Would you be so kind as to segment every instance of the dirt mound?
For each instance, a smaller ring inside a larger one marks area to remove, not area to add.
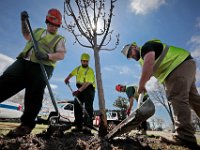
[[[110,141],[100,138],[96,135],[88,135],[81,133],[73,132],[69,132],[67,133],[66,133],[60,137],[54,136],[48,137],[45,133],[33,135],[28,135],[23,137],[13,138],[9,138],[5,136],[1,135],[0,138],[0,149],[5,150],[128,150],[132,149],[137,150],[166,149],[180,149],[180,147],[172,145],[168,145],[164,143],[160,143],[160,141],[158,137],[139,136],[131,137],[125,136],[120,138],[116,138]],[[182,147],[181,148],[182,150],[186,150],[186,148]]]

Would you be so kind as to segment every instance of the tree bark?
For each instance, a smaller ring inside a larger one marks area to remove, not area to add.
[[[97,48],[95,49],[94,50],[95,63],[96,79],[97,87],[99,103],[100,117],[100,123],[99,132],[99,136],[104,137],[107,133],[107,121],[105,108],[105,104],[104,93],[103,89],[102,80],[100,64],[99,50]]]

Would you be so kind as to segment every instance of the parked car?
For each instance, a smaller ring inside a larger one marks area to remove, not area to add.
[[[121,116],[119,111],[113,110],[110,111],[107,111],[106,114],[107,119],[108,131],[112,130],[112,129],[124,119],[126,119],[121,117],[123,116]],[[96,115],[93,121],[93,125],[98,126],[99,126],[100,120],[100,119],[99,115]]]
[[[19,119],[21,116],[23,112],[22,105],[20,105],[20,104],[9,101],[5,101],[1,103],[0,104],[0,119]]]
[[[65,122],[74,122],[75,119],[74,114],[74,106],[73,102],[62,102],[64,103],[59,103],[57,104],[59,113],[60,113],[60,120],[58,121]],[[46,107],[48,106],[44,107],[43,107],[40,112],[37,118],[38,123],[47,123],[49,122],[51,117],[57,115],[54,108],[50,107]]]

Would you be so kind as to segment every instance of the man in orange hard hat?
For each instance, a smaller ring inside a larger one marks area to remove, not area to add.
[[[33,35],[38,45],[38,51],[34,51],[33,43],[31,39],[31,35],[28,27],[26,21],[29,17],[26,11],[21,12],[21,25],[22,33],[27,42],[25,47],[19,55],[16,61],[8,67],[0,77],[0,103],[24,89],[25,90],[24,103],[25,108],[22,116],[21,117],[21,123],[16,129],[12,130],[7,135],[13,137],[23,136],[30,133],[36,124],[35,120],[42,106],[43,95],[46,84],[40,65],[43,64],[46,71],[46,75],[50,78],[56,65],[56,61],[64,59],[64,56],[66,52],[65,43],[65,38],[57,33],[58,29],[62,23],[62,16],[59,10],[54,8],[49,10],[46,17],[46,21],[47,29],[39,28],[33,30]]]
[[[133,85],[125,85],[120,84],[116,85],[115,89],[117,90],[115,91],[122,92],[126,93],[126,94],[129,99],[129,105],[126,111],[126,115],[127,113],[128,117],[131,112],[132,107],[134,102],[134,99],[138,100],[139,96],[139,94],[137,92],[138,87]],[[147,122],[145,121],[141,123],[142,124],[138,126],[138,134],[142,134],[145,135],[147,130]],[[143,101],[145,101],[148,97],[149,96],[145,95]]]

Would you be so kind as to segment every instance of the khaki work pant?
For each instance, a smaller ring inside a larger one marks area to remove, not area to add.
[[[195,131],[192,125],[191,120],[191,109],[193,109],[200,118],[200,96],[197,90],[195,83],[196,68],[196,64],[194,60],[192,59],[191,59],[184,62],[173,71],[167,78],[165,82],[165,83],[167,90],[167,95],[168,99],[171,103],[174,111],[175,129],[175,133],[179,138],[192,142],[196,142],[196,139],[194,135]]]

